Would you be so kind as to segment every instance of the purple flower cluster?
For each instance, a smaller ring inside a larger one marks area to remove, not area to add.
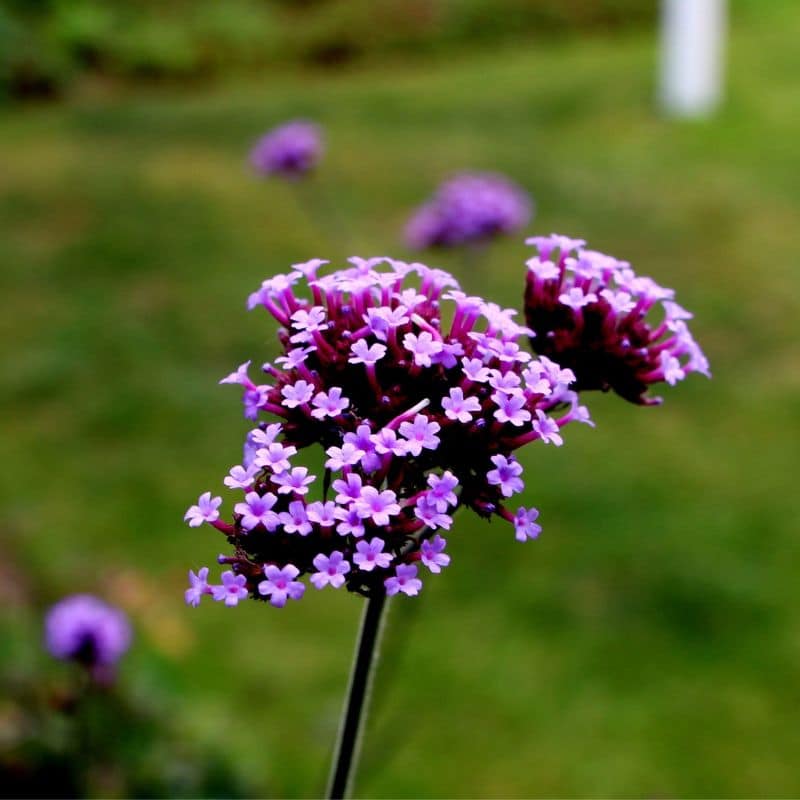
[[[449,247],[484,241],[501,234],[506,234],[525,226],[532,216],[532,201],[524,190],[501,175],[490,173],[466,173],[451,178],[440,186],[433,199],[420,207],[407,224],[405,235],[408,245],[415,249],[434,247]]]
[[[674,302],[674,291],[661,286],[649,277],[637,276],[628,263],[584,247],[585,241],[552,235],[525,240],[536,249],[536,255],[528,260],[525,300],[526,320],[533,332],[532,346],[540,356],[548,357],[575,374],[575,391],[599,389],[605,391],[611,389],[633,403],[649,405],[661,402],[660,398],[645,396],[649,386],[660,381],[674,385],[689,373],[698,372],[710,377],[708,362],[686,325],[693,315]]]
[[[267,175],[278,175],[289,178],[296,178],[305,174],[315,167],[323,152],[322,136],[319,127],[311,122],[296,120],[284,124],[275,128],[260,138],[251,151],[250,160],[253,167],[257,172]]]
[[[451,561],[441,532],[451,529],[454,512],[463,505],[486,519],[495,515],[510,523],[519,542],[538,536],[536,509],[507,509],[508,501],[523,490],[522,467],[512,453],[524,444],[538,440],[559,446],[561,428],[570,421],[591,422],[570,386],[575,375],[547,358],[535,359],[519,345],[531,331],[515,322],[513,312],[462,292],[451,274],[422,265],[387,258],[352,258],[349,267],[321,276],[319,258],[293,267],[291,272],[268,279],[249,299],[248,308],[264,307],[279,323],[280,357],[262,366],[260,378],[251,378],[249,361],[220,382],[242,386],[245,418],[268,416],[246,435],[243,463],[233,466],[223,483],[237,494],[230,523],[220,518],[221,499],[206,491],[185,514],[188,525],[210,524],[224,534],[234,553],[217,558],[226,568],[218,585],[209,583],[208,567],[191,573],[186,602],[197,606],[204,594],[233,607],[249,596],[279,607],[304,595],[304,574],[316,589],[344,587],[367,596],[376,592],[416,594],[422,589],[421,570],[438,573]]]
[[[93,670],[113,667],[130,646],[131,630],[127,619],[123,612],[90,595],[79,594],[67,597],[56,604],[49,610],[45,622],[45,644],[51,654],[59,659],[76,661]]]

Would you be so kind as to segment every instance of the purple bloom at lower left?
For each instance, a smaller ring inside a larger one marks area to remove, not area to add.
[[[48,651],[58,659],[75,661],[91,669],[113,667],[130,646],[132,636],[130,624],[124,612],[92,595],[76,594],[65,598],[50,608],[45,620],[45,644]]]

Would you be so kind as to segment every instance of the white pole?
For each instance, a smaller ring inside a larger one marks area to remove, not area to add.
[[[662,0],[661,35],[661,102],[668,113],[675,116],[693,117],[706,115],[714,111],[721,99],[723,78],[724,39],[727,26],[726,0]]]

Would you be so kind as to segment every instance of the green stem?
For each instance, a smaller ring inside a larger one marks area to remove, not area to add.
[[[386,604],[386,596],[382,588],[367,599],[358,636],[353,665],[330,777],[327,795],[331,800],[340,800],[345,797],[351,785],[361,742],[361,735],[365,717],[367,695],[371,686]]]
[[[297,204],[307,219],[312,229],[323,238],[327,240],[329,245],[333,245],[345,251],[350,249],[346,227],[343,223],[336,203],[331,202],[325,188],[320,182],[310,178],[297,181],[293,188]]]

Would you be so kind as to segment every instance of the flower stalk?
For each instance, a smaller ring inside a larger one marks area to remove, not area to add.
[[[366,601],[359,630],[348,690],[342,715],[326,796],[332,800],[340,800],[346,796],[351,786],[359,753],[369,694],[373,681],[378,649],[382,632],[387,600],[386,592],[381,588],[370,595]]]

